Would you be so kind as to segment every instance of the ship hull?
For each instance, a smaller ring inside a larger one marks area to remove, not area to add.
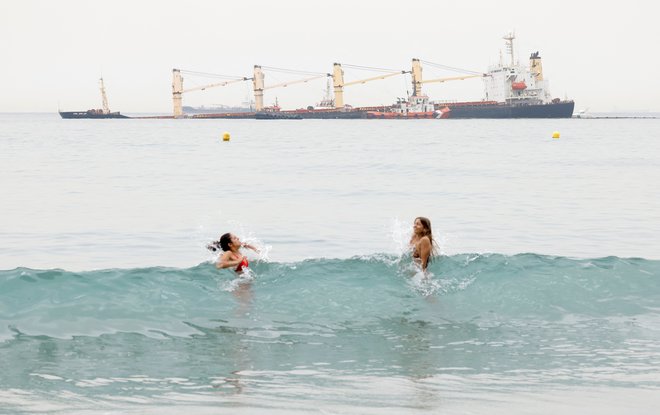
[[[428,112],[410,112],[406,113],[392,112],[384,112],[370,111],[366,113],[368,119],[430,119],[437,118],[437,113],[432,111]]]
[[[324,111],[302,110],[292,110],[290,111],[267,112],[231,113],[205,114],[194,114],[189,118],[200,119],[213,119],[217,118],[230,119],[355,119],[366,118],[366,111]]]
[[[560,101],[562,102],[536,105],[528,105],[488,104],[472,103],[450,104],[443,105],[439,109],[442,114],[439,118],[455,119],[478,118],[503,119],[522,118],[571,118],[574,110],[574,101]]]
[[[303,118],[297,114],[293,114],[277,112],[257,112],[255,115],[255,119],[260,120],[300,120]]]
[[[109,119],[126,118],[130,118],[130,117],[123,115],[118,112],[108,113],[102,113],[91,111],[79,111],[63,112],[59,111],[61,118],[66,119]]]
[[[286,113],[295,114],[299,116],[304,119],[361,119],[366,118],[366,112],[357,110],[349,111],[325,111],[327,110],[319,111],[310,110],[302,111],[297,110],[295,111],[286,111]]]
[[[243,113],[237,112],[231,112],[229,113],[205,113],[195,114],[189,117],[195,119],[255,119],[255,112],[247,112]]]

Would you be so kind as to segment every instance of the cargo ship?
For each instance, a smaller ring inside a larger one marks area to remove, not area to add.
[[[186,118],[182,105],[182,94],[249,80],[253,82],[255,110],[239,112],[223,111],[195,114],[189,118],[241,118],[280,119],[300,118],[307,119],[429,119],[498,118],[504,119],[517,118],[571,118],[574,110],[575,101],[553,98],[549,91],[549,82],[544,78],[540,54],[536,52],[531,54],[528,66],[514,60],[514,34],[507,34],[504,38],[511,62],[504,62],[501,54],[499,64],[489,67],[486,73],[463,70],[429,62],[424,63],[463,73],[459,76],[434,79],[422,79],[422,61],[413,58],[411,71],[371,68],[386,72],[378,76],[348,82],[344,82],[344,74],[341,63],[334,63],[332,72],[274,85],[265,86],[263,68],[255,64],[252,78],[242,77],[188,89],[183,89],[183,78],[179,69],[173,69],[173,94],[174,118]],[[344,104],[343,96],[345,87],[383,79],[403,74],[412,74],[412,94],[392,105],[372,107],[353,107]],[[264,90],[305,82],[327,76],[328,84],[325,97],[318,105],[292,110],[281,110],[277,104],[272,107],[264,107]],[[422,91],[422,85],[428,83],[454,81],[480,77],[484,84],[484,98],[480,101],[459,102],[451,101],[432,101]],[[349,65],[359,69],[368,68]],[[330,89],[331,79],[334,95]]]
[[[72,111],[68,112],[58,111],[62,119],[105,119],[126,118],[130,118],[130,117],[123,115],[119,112],[111,112],[109,108],[103,80],[101,77],[99,80],[103,109],[92,109],[84,111]]]

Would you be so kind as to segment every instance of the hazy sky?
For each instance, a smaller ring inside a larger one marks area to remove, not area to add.
[[[660,39],[659,6],[654,1],[527,1],[507,2],[488,0],[462,1],[406,1],[338,0],[324,2],[310,0],[192,1],[162,1],[0,0],[0,78],[4,84],[0,96],[0,112],[78,110],[101,107],[97,78],[104,77],[111,110],[126,112],[172,112],[171,88],[172,68],[236,76],[251,76],[254,64],[316,72],[331,72],[334,63],[409,70],[412,58],[483,72],[499,59],[499,52],[504,49],[503,34],[516,30],[516,55],[526,62],[531,52],[540,51],[546,79],[550,79],[550,91],[555,97],[575,99],[577,110],[587,108],[591,111],[660,111],[660,55],[656,44]],[[410,90],[410,77],[401,76],[345,88],[345,103],[356,105],[387,105]],[[282,108],[301,108],[322,100],[327,81],[317,81],[266,91],[265,104],[272,104],[277,97]],[[239,105],[251,95],[251,83],[243,82],[229,86],[184,94],[184,105]],[[424,86],[424,91],[434,100],[481,100],[483,92],[481,79],[473,79]],[[266,71],[266,86],[302,76]],[[377,75],[379,73],[345,69],[345,82]],[[211,83],[217,80],[185,76],[184,88]],[[456,75],[424,65],[424,77],[432,78]]]

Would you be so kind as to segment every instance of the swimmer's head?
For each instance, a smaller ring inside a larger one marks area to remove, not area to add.
[[[219,240],[211,242],[206,248],[215,253],[219,248],[223,251],[229,251],[231,247],[229,246],[233,243],[237,243],[240,244],[240,240],[235,236],[230,233],[226,233],[221,236]]]
[[[425,217],[417,217],[414,222],[414,226],[413,227],[416,233],[419,232],[421,235],[426,236],[432,235],[432,232],[431,223],[429,219]]]
[[[233,235],[230,233],[226,233],[221,236],[221,237],[219,241],[220,248],[224,251],[226,251],[230,250],[230,243],[231,245],[233,239]]]

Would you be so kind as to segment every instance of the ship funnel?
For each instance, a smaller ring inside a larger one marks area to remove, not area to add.
[[[543,74],[541,58],[538,51],[531,54],[530,59],[530,71],[537,81],[543,81]]]

